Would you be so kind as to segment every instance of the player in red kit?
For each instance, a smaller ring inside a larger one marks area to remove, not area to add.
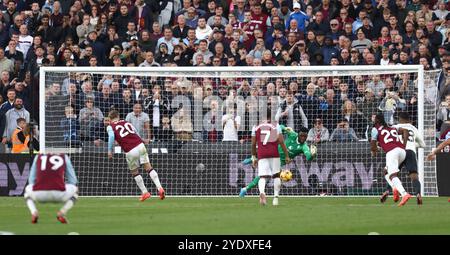
[[[278,152],[278,145],[280,145],[286,155],[285,159],[287,164],[291,161],[284,140],[280,126],[276,123],[271,123],[271,109],[268,107],[266,120],[252,129],[252,163],[254,167],[258,166],[258,174],[260,178],[258,185],[260,193],[260,204],[265,205],[266,201],[265,187],[270,177],[274,179],[274,194],[273,205],[278,205],[278,198],[281,187],[280,172],[280,156]]]
[[[156,170],[152,168],[152,166],[149,161],[147,150],[142,140],[131,123],[123,120],[119,120],[119,113],[115,110],[109,111],[109,116],[111,121],[107,129],[109,139],[108,140],[108,157],[113,158],[113,151],[114,139],[119,144],[125,153],[128,166],[134,179],[142,193],[140,201],[143,201],[147,199],[151,196],[146,187],[143,179],[139,172],[139,169],[142,164],[156,186],[161,200],[165,199],[165,192],[160,183]]]
[[[30,175],[28,181],[28,185],[25,189],[24,197],[32,216],[31,222],[34,224],[38,222],[39,215],[36,207],[35,202],[43,202],[64,203],[63,207],[57,212],[57,220],[64,224],[67,223],[66,214],[72,207],[77,199],[78,195],[77,180],[73,166],[68,156],[63,154],[39,154],[35,156],[30,172]],[[65,183],[65,177],[67,181]]]
[[[412,196],[406,192],[399,178],[398,177],[399,167],[405,159],[406,157],[405,145],[402,142],[397,132],[396,128],[388,126],[384,119],[384,116],[381,114],[377,114],[375,118],[375,124],[372,130],[371,147],[372,156],[375,156],[378,151],[377,142],[386,154],[386,166],[388,174],[386,179],[392,187],[400,192],[402,199],[398,206],[403,206]],[[403,130],[403,132],[408,132],[407,130]]]

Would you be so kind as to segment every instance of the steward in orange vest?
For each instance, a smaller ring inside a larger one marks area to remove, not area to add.
[[[12,144],[12,148],[11,152],[14,153],[28,153],[29,151],[29,146],[31,137],[30,130],[30,126],[25,122],[27,121],[23,118],[19,118],[18,120],[17,118],[17,127],[14,131],[11,137]],[[32,141],[32,146],[37,149],[38,144],[37,140],[33,138]]]

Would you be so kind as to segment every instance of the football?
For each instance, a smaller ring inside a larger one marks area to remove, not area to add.
[[[293,175],[291,171],[286,169],[287,170],[282,170],[280,174],[280,179],[284,182],[290,181],[291,180]]]

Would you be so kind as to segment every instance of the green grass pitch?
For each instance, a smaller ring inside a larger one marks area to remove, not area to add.
[[[380,204],[377,197],[354,198],[322,197],[299,198],[295,197],[281,197],[279,206],[275,207],[271,205],[272,198],[268,198],[268,205],[264,207],[259,205],[259,199],[255,197],[237,198],[194,198],[168,197],[163,202],[154,196],[144,202],[139,202],[137,197],[117,198],[93,198],[81,197],[68,214],[69,224],[65,225],[57,222],[55,215],[61,204],[37,204],[40,214],[39,222],[35,225],[30,223],[30,215],[23,198],[16,197],[12,198],[2,197],[0,201],[0,231],[18,234],[57,234],[64,235],[74,231],[80,234],[154,234],[158,235],[177,234],[185,235],[202,234],[206,235],[229,234],[311,234],[366,235],[371,232],[382,234],[450,234],[450,204],[446,198],[424,198],[424,206],[418,207],[414,198],[399,209],[390,197],[385,204]]]

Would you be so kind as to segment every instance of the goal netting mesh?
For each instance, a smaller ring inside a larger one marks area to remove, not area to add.
[[[270,107],[279,123],[298,131],[302,126],[309,129],[307,144],[316,143],[319,152],[314,160],[308,162],[302,154],[282,169],[292,169],[294,179],[283,184],[281,195],[325,195],[369,196],[382,194],[386,186],[382,173],[385,164],[384,153],[371,157],[369,144],[373,113],[382,112],[388,123],[396,124],[398,111],[407,111],[424,136],[427,147],[419,151],[419,173],[424,195],[437,195],[436,167],[434,162],[425,162],[424,157],[435,145],[435,129],[438,72],[424,71],[418,66],[365,66],[337,67],[313,67],[205,68],[80,68],[42,68],[40,80],[40,136],[41,150],[47,152],[62,152],[70,154],[79,180],[80,194],[87,196],[120,196],[139,195],[139,190],[128,169],[123,152],[116,146],[113,160],[107,158],[107,138],[108,112],[112,109],[118,110],[121,118],[131,122],[146,144],[151,162],[168,195],[195,196],[238,195],[240,188],[251,182],[257,172],[251,166],[242,162],[251,155],[251,129],[263,117],[266,107]],[[407,190],[413,190],[404,170],[400,176]],[[151,192],[156,189],[147,174],[142,175]],[[247,194],[254,195],[258,193],[256,188]]]

